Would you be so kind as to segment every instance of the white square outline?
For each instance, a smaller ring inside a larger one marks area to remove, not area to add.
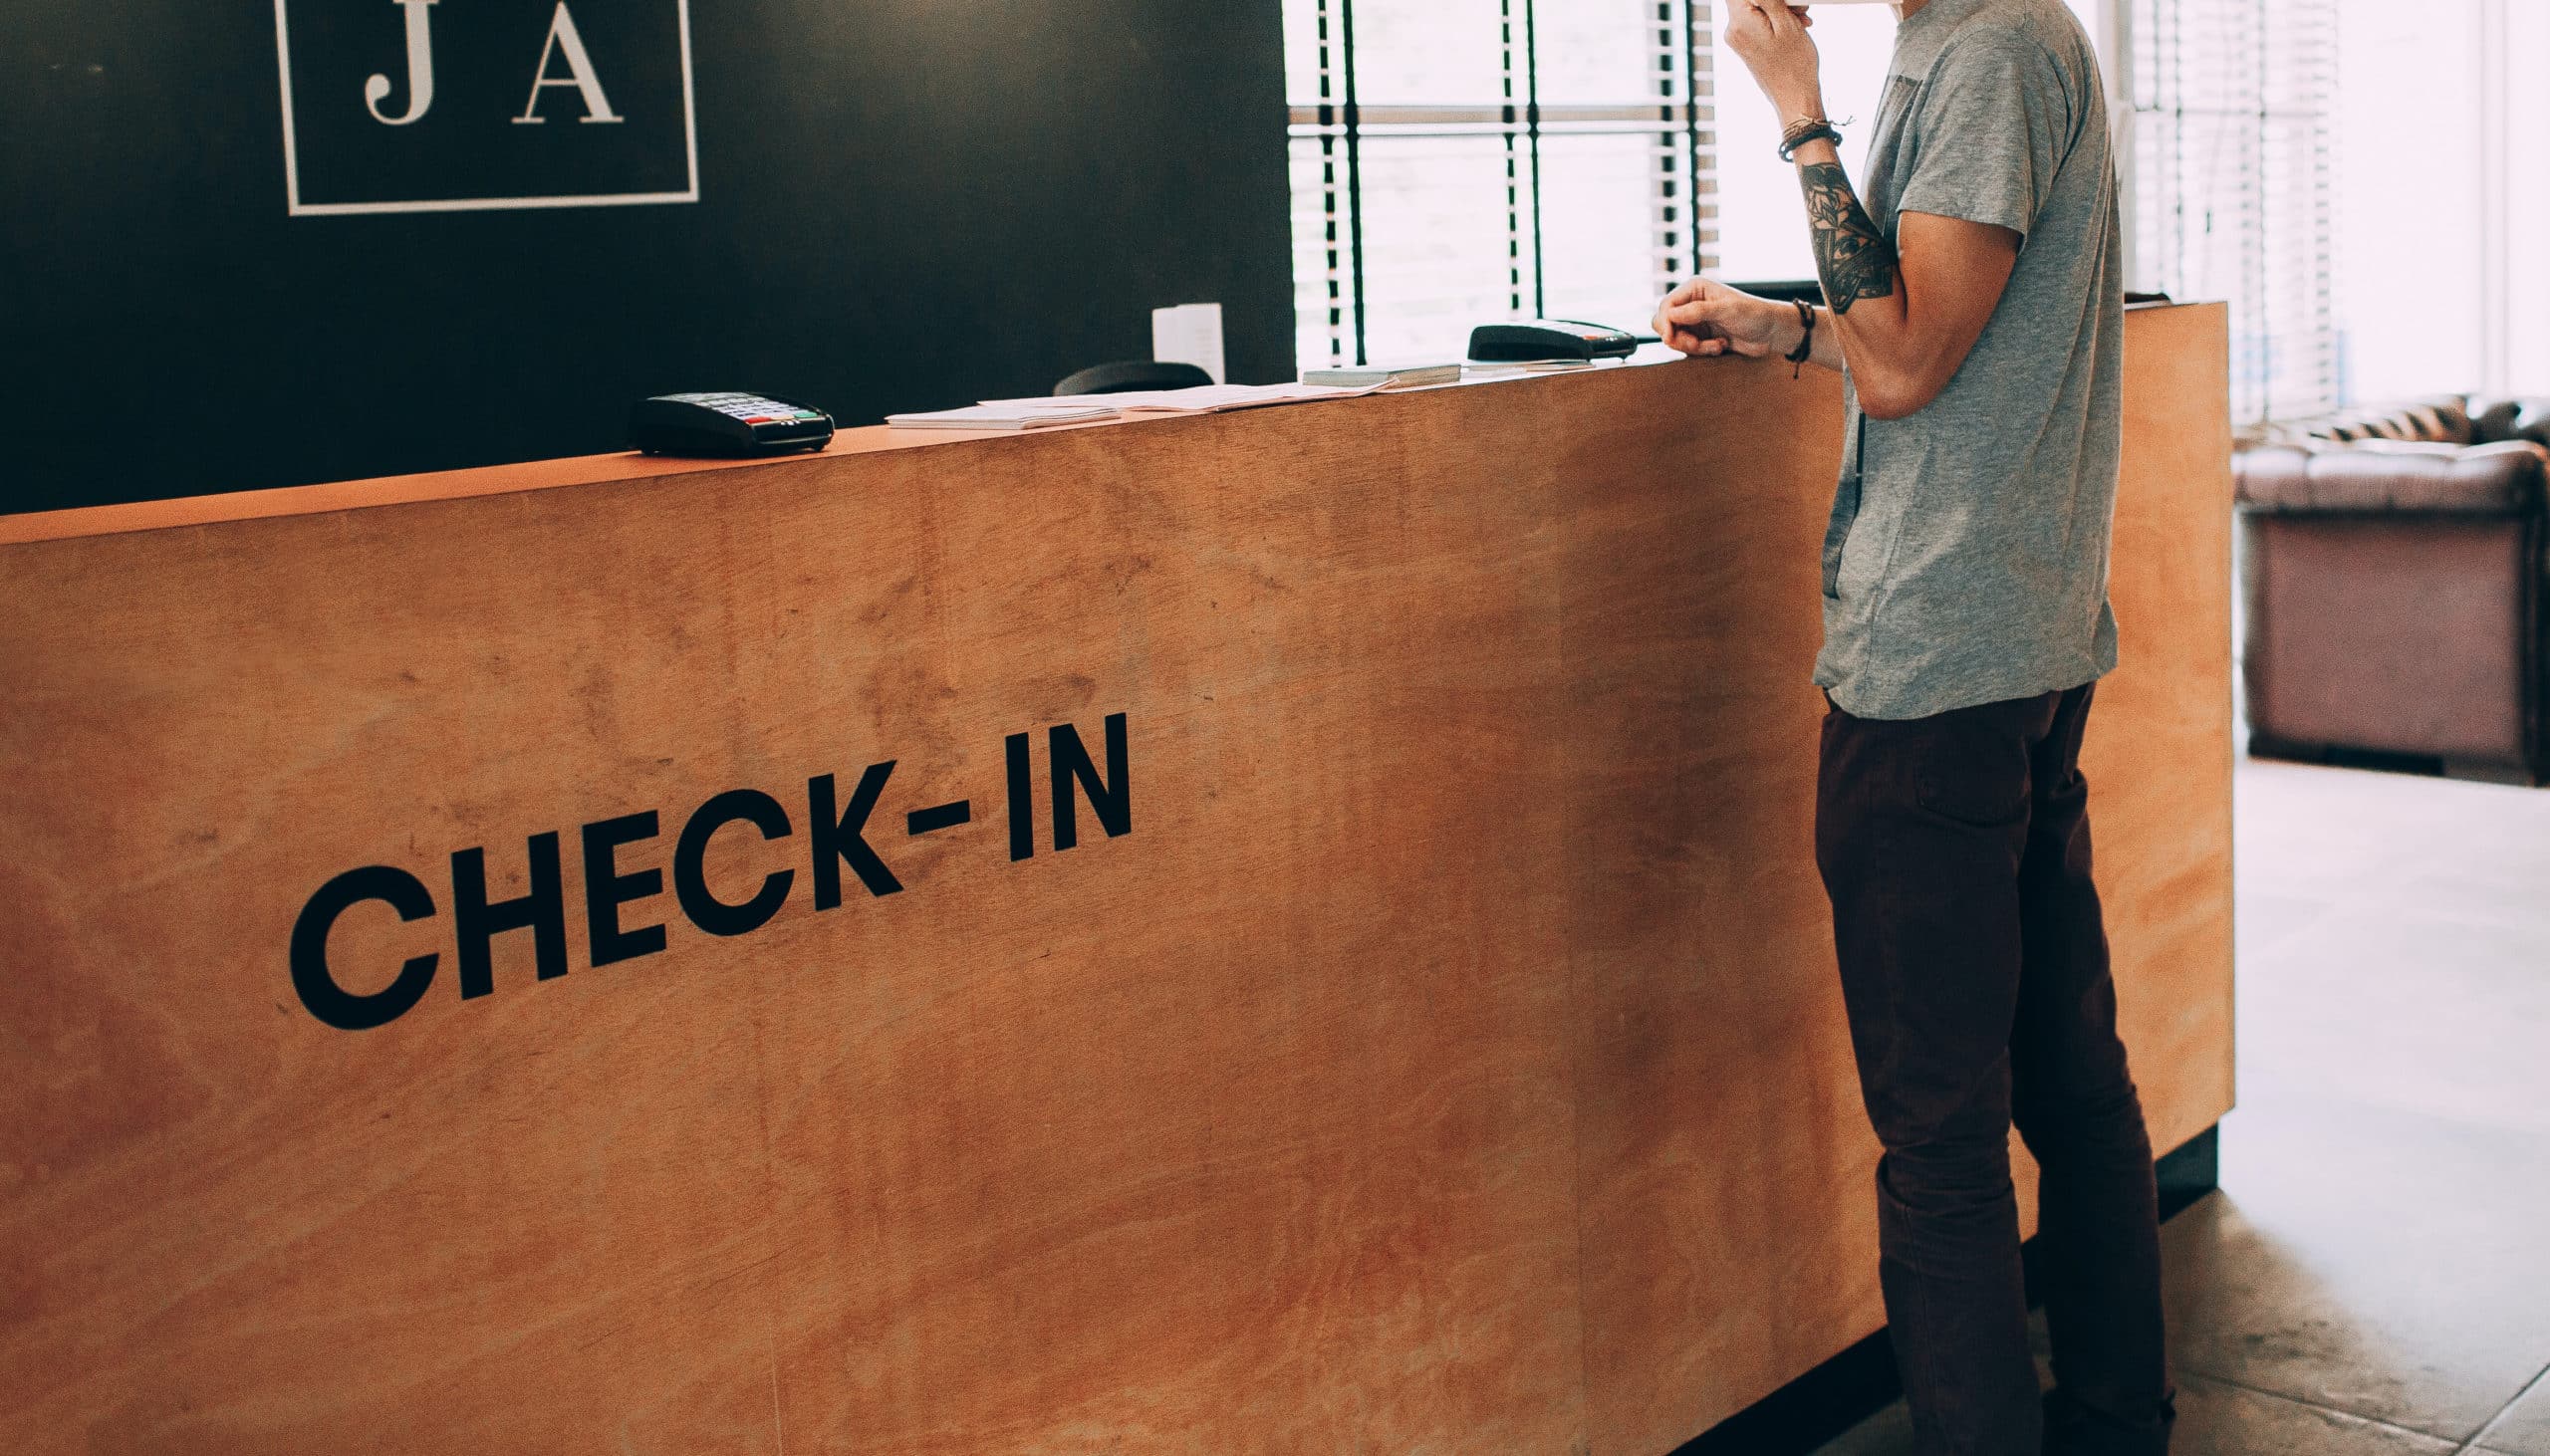
[[[304,204],[300,197],[286,0],[274,0],[287,183],[287,216],[299,216],[510,210],[570,207],[693,203],[699,200],[697,148],[687,0],[675,0],[679,28],[688,190],[677,192],[598,194],[542,197],[450,199],[424,201]]]

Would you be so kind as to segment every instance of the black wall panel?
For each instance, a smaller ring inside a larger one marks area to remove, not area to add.
[[[1234,380],[1287,378],[1293,368],[1282,60],[1278,0],[689,0],[697,203],[288,217],[276,13],[263,0],[0,0],[0,510],[17,512],[616,450],[631,399],[679,388],[752,388],[809,396],[852,425],[894,411],[1043,391],[1074,367],[1148,354],[1151,307],[1219,300]],[[560,174],[662,185],[672,65],[659,0],[568,0],[620,126],[585,124],[577,88],[544,89],[539,126],[521,124],[556,0],[432,0],[433,108],[405,129],[375,121],[409,105],[399,0],[287,0],[303,198],[462,197],[551,185]],[[368,110],[365,81],[377,70],[395,85]]]

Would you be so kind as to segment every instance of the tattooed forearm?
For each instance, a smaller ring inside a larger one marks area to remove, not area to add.
[[[1846,314],[1859,300],[1889,297],[1894,293],[1898,259],[1896,250],[1870,219],[1840,163],[1803,164],[1801,171],[1820,276],[1830,305],[1837,315]]]

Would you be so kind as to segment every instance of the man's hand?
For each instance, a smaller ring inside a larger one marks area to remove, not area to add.
[[[1802,6],[1793,10],[1786,0],[1726,0],[1726,17],[1721,39],[1743,62],[1775,109],[1784,127],[1799,121],[1821,118],[1825,115],[1820,85],[1820,54],[1808,31],[1813,22]]]
[[[1687,356],[1710,357],[1732,354],[1745,359],[1785,355],[1796,348],[1803,326],[1793,305],[1750,295],[1710,279],[1694,278],[1674,289],[1659,308],[1653,325],[1665,345]]]

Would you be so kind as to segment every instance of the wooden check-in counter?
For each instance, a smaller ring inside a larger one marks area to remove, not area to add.
[[[0,1448],[15,1452],[1664,1453],[1879,1329],[1872,1172],[1811,844],[1819,545],[1839,455],[1839,381],[1772,364],[1649,364],[1268,410],[988,438],[848,431],[823,456],[723,465],[625,456],[0,520]],[[2102,690],[2087,757],[2124,1015],[2160,1148],[2203,1133],[2232,1102],[2226,315],[2207,306],[2132,314],[2114,586],[2125,663]]]

